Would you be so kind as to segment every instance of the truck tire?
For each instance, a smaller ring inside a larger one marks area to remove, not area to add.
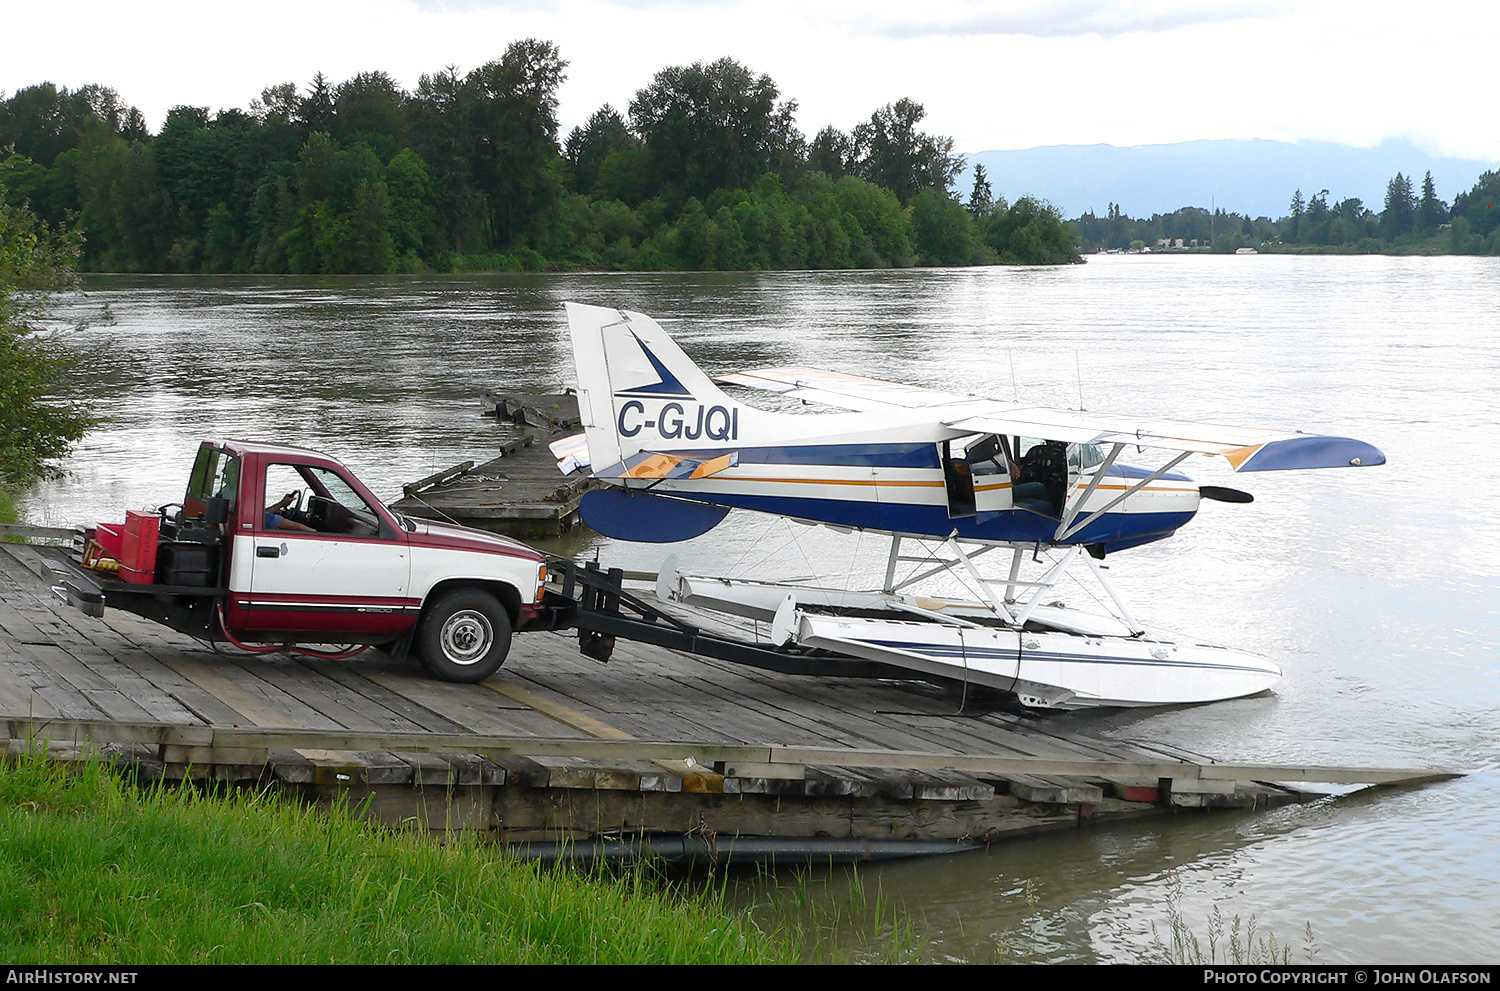
[[[416,636],[417,654],[424,668],[436,679],[449,682],[476,683],[494,674],[504,663],[511,643],[512,627],[508,614],[494,596],[478,588],[462,588],[440,595],[425,611]]]

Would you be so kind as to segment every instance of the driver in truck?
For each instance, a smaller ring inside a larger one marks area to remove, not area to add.
[[[287,518],[279,514],[297,497],[297,492],[290,492],[275,504],[264,509],[263,529],[279,529],[291,531],[316,532],[314,528]],[[216,497],[226,499],[232,507],[238,497],[239,475],[239,458],[226,458],[222,471],[222,482]]]
[[[266,508],[264,519],[264,528],[308,532],[316,532],[314,528],[286,517],[280,514],[293,502],[297,499],[298,493],[294,491],[286,494],[276,503]]]

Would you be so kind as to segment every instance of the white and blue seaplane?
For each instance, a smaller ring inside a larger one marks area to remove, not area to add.
[[[867,659],[927,676],[989,686],[1039,709],[1200,703],[1260,693],[1283,677],[1275,662],[1242,650],[1152,636],[1137,623],[1100,566],[1105,555],[1164,539],[1191,520],[1203,499],[1249,503],[1247,492],[1196,484],[1174,468],[1191,454],[1222,455],[1237,472],[1379,465],[1385,456],[1369,443],[1345,438],[1019,405],[809,368],[763,368],[721,376],[719,383],[762,389],[848,412],[806,414],[771,412],[743,404],[725,393],[648,317],[639,313],[568,303],[567,312],[576,362],[583,433],[551,445],[564,472],[588,470],[605,485],[584,495],[582,517],[596,532],[627,541],[672,542],[699,536],[719,524],[733,508],[769,513],[808,523],[887,534],[892,538],[883,587],[854,590],[681,573],[670,558],[657,580],[660,599],[769,623],[773,643]],[[1114,615],[1085,612],[1044,602],[1066,573],[1081,565],[1105,591]],[[966,600],[919,594],[918,585],[946,574],[958,577],[973,594]],[[1165,463],[1152,470],[1120,461],[1128,448],[1165,452]],[[985,576],[976,563],[997,548],[1010,550],[1008,572]],[[904,540],[928,549],[923,555],[902,554]]]

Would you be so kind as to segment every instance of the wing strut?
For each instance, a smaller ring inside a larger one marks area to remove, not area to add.
[[[1125,444],[1115,443],[1112,447],[1111,452],[1103,463],[1095,472],[1089,484],[1083,493],[1074,500],[1060,523],[1054,536],[1054,540],[1061,540],[1074,520],[1089,496],[1095,491],[1120,453],[1124,450]]]

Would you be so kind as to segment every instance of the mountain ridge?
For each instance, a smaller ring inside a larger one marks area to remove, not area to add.
[[[1118,204],[1125,214],[1138,217],[1171,212],[1185,206],[1216,207],[1236,213],[1277,218],[1288,215],[1294,191],[1300,189],[1305,200],[1327,188],[1331,203],[1358,196],[1369,210],[1383,210],[1386,184],[1398,171],[1410,177],[1418,189],[1425,173],[1431,170],[1439,198],[1450,204],[1455,194],[1470,189],[1479,175],[1497,164],[1480,160],[1430,155],[1406,139],[1391,139],[1367,148],[1320,141],[1285,142],[1262,139],[1208,139],[1173,143],[1122,147],[1108,144],[1043,146],[1020,150],[996,150],[965,154],[965,167],[955,182],[954,190],[966,202],[972,188],[974,164],[983,164],[994,196],[1013,200],[1023,194],[1045,199],[1071,218],[1090,211],[1102,216],[1110,203]]]

